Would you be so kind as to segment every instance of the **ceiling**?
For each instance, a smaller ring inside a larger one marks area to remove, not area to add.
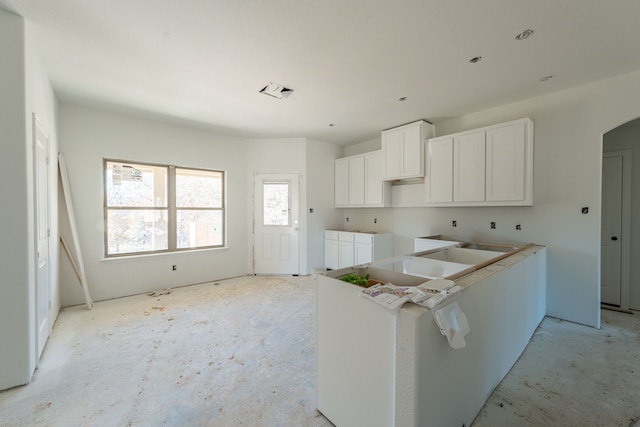
[[[631,72],[640,69],[640,0],[625,0],[195,0],[0,0],[0,5],[31,22],[47,70],[59,99],[150,115],[245,137],[307,137],[345,145],[376,138],[381,130],[420,119],[439,120]],[[280,100],[258,92],[271,81],[295,90],[288,98]],[[530,38],[518,41],[515,36],[528,28],[535,31]],[[483,57],[476,64],[468,61],[475,56]]]

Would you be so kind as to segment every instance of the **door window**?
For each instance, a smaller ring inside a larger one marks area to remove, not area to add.
[[[291,221],[290,210],[290,187],[289,182],[265,182],[263,184],[263,226],[290,226]]]

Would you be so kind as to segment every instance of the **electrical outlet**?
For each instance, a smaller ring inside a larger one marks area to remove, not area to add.
[[[177,265],[172,265],[172,270],[175,271],[177,270]]]
[[[454,220],[452,222],[452,227],[457,227],[457,222],[458,221]]]
[[[377,218],[374,218],[373,222],[375,223],[373,224],[377,224]]]
[[[490,228],[492,229],[496,229],[496,222],[494,221],[493,220],[490,224]]]

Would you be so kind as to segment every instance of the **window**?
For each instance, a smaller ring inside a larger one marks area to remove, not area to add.
[[[104,184],[105,248],[106,256],[114,256],[183,250],[199,248],[222,247],[225,241],[224,182],[224,172],[220,171],[185,168],[167,165],[136,163],[104,159]]]
[[[263,183],[263,225],[268,226],[290,226],[290,195],[288,182],[273,182],[267,181]]]

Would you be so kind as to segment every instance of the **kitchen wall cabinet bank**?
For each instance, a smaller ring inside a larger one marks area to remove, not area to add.
[[[533,122],[529,119],[521,119],[496,125],[431,139],[426,144],[425,200],[427,206],[525,206],[533,204]]]
[[[391,195],[390,183],[383,180],[384,167],[383,154],[381,150],[342,158],[335,160],[335,207],[385,207],[390,205]]]
[[[335,269],[370,263],[376,260],[393,257],[393,233],[366,233],[342,231],[330,230],[325,230],[325,268],[330,269]]]
[[[395,180],[422,177],[424,177],[424,146],[425,140],[433,136],[433,125],[424,121],[418,121],[381,132],[382,148],[384,159],[384,180]]]

